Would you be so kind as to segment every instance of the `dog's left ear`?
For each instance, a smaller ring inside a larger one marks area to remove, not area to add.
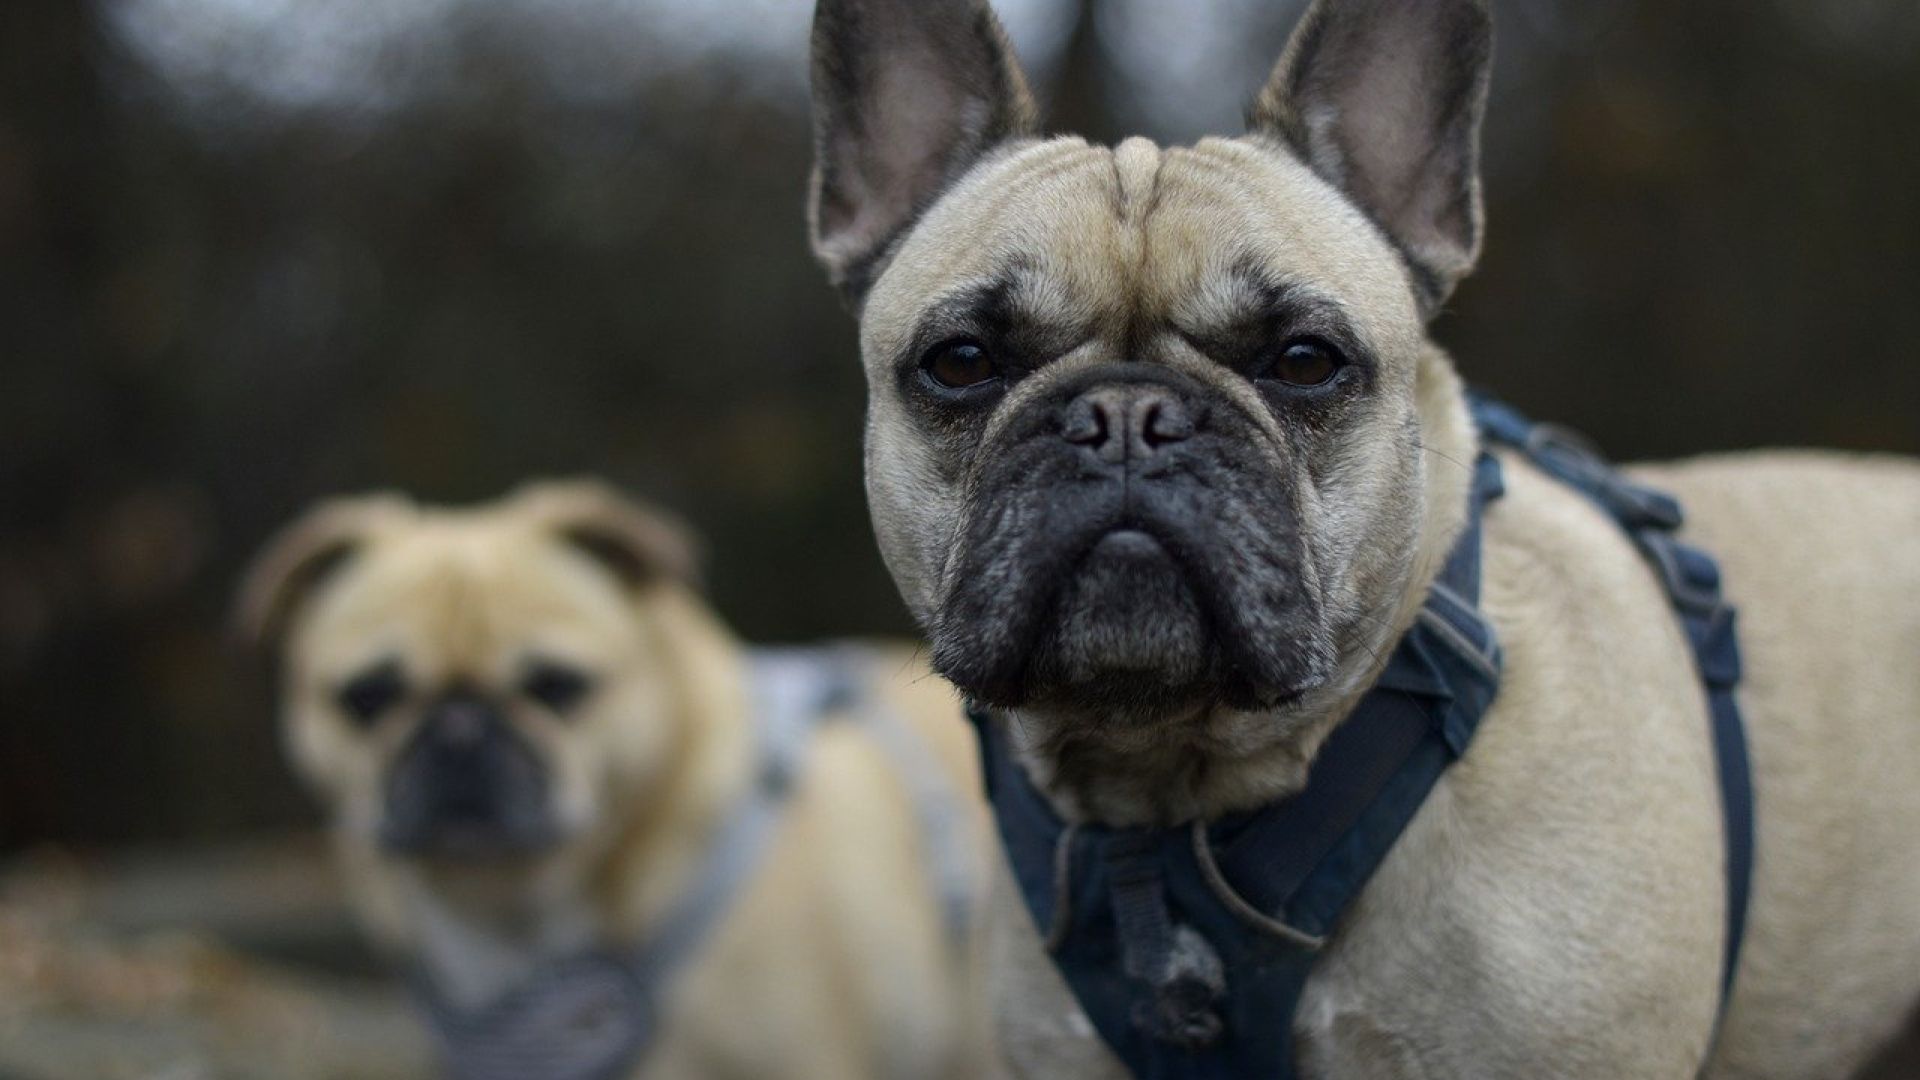
[[[694,586],[699,585],[699,554],[691,529],[665,511],[630,499],[607,485],[590,481],[536,483],[515,493],[513,501],[528,512],[539,526],[593,559],[631,589],[670,579]]]
[[[1474,263],[1480,249],[1483,217],[1479,175],[1479,134],[1487,96],[1492,50],[1492,21],[1486,0],[1316,0],[1299,25],[1272,78],[1250,110],[1251,130],[1282,141],[1370,216],[1400,250],[1411,269],[1423,313],[1430,317]]]
[[[234,614],[235,627],[244,645],[258,650],[275,647],[298,612],[324,584],[336,576],[375,537],[390,524],[413,516],[413,503],[399,495],[381,494],[324,500],[270,540],[245,573]]]
[[[813,250],[835,286],[858,304],[891,247],[948,186],[1000,142],[1036,131],[1036,110],[1014,53],[987,0],[818,0],[812,34],[812,84],[816,158],[810,193],[809,217]]]

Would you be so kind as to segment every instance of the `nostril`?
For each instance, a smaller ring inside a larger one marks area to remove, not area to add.
[[[1061,437],[1069,443],[1085,446],[1098,446],[1107,441],[1109,426],[1106,410],[1093,401],[1082,400],[1075,403],[1066,416],[1062,426]]]
[[[1149,448],[1157,448],[1169,444],[1184,441],[1192,437],[1195,431],[1195,426],[1189,413],[1177,402],[1170,399],[1161,398],[1146,403],[1141,420],[1140,432],[1142,440]]]

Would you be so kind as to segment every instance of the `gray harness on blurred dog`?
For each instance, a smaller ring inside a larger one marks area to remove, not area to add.
[[[774,828],[796,783],[807,740],[826,717],[848,714],[860,720],[894,762],[913,799],[949,935],[957,942],[964,932],[972,900],[964,812],[951,782],[920,738],[859,688],[858,656],[852,649],[760,650],[750,658],[760,761],[756,782],[728,814],[690,888],[645,939],[627,949],[598,949],[551,961],[495,1001],[474,1009],[458,1008],[422,973],[416,977],[417,995],[438,1038],[450,1075],[458,1080],[614,1080],[636,1067],[660,1034],[660,1001],[668,986],[718,924],[762,860]]]

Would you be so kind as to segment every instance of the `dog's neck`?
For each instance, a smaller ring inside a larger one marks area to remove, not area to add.
[[[1206,706],[1141,729],[1137,741],[1119,741],[1106,731],[1077,736],[1074,727],[1014,711],[1005,717],[1014,754],[1064,819],[1120,826],[1171,824],[1248,810],[1288,796],[1304,786],[1310,764],[1323,741],[1369,691],[1398,640],[1412,624],[1465,524],[1477,442],[1460,381],[1446,355],[1432,347],[1420,365],[1416,394],[1423,454],[1424,500],[1418,547],[1400,590],[1363,619],[1376,629],[1347,647],[1333,679],[1280,711],[1262,715]]]
[[[587,884],[608,935],[622,943],[637,940],[678,902],[704,862],[729,812],[752,787],[759,763],[753,702],[743,649],[696,598],[682,594],[674,599],[685,606],[671,621],[672,632],[657,635],[657,646],[667,653],[661,669],[674,671],[682,751],[661,775],[663,781],[640,794],[616,820],[616,833]]]
[[[561,887],[567,874],[534,870],[521,882],[509,882],[507,871],[466,872],[455,877],[439,873],[421,875],[402,887],[408,930],[407,939],[412,961],[448,1002],[462,1009],[479,1008],[526,981],[544,961],[589,949],[599,936],[598,921],[588,907]]]
[[[700,869],[729,811],[752,784],[756,765],[743,654],[738,646],[690,596],[684,598],[688,611],[677,613],[672,634],[660,634],[660,647],[673,651],[663,667],[677,673],[676,745],[658,783],[636,796],[606,823],[598,837],[534,864],[450,872],[408,867],[397,890],[406,948],[452,1004],[469,1008],[489,1001],[529,978],[543,963],[591,949],[633,949],[676,906]]]

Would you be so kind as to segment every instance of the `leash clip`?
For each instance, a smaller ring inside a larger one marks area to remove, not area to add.
[[[1125,974],[1148,984],[1153,991],[1150,1000],[1137,1003],[1130,1020],[1161,1043],[1191,1051],[1205,1050],[1219,1040],[1226,1026],[1216,1006],[1226,993],[1225,965],[1209,941],[1188,925],[1174,923],[1168,910],[1164,880],[1149,839],[1117,842],[1111,858],[1112,904]]]

